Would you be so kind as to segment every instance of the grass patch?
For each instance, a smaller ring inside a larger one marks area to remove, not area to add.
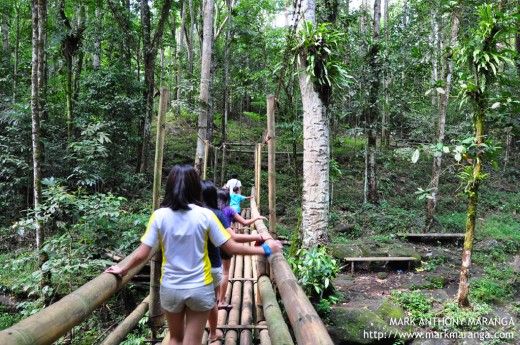
[[[520,225],[517,220],[514,219],[508,215],[502,214],[494,214],[477,223],[477,234],[482,238],[492,238],[503,243],[505,250],[511,253],[514,253],[520,250]]]

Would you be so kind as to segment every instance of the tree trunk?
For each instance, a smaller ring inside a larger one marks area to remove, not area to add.
[[[184,37],[185,33],[184,33],[186,22],[186,3],[187,2],[183,1],[181,13],[181,24],[180,29],[178,35],[179,35],[177,49],[177,91],[176,98],[179,102],[182,98],[182,90],[183,86],[182,81],[182,51],[184,48]],[[180,104],[176,109],[177,112],[180,113]]]
[[[377,128],[378,112],[378,96],[380,85],[380,72],[381,66],[377,59],[380,47],[380,28],[381,6],[381,0],[374,0],[374,7],[373,36],[373,43],[368,53],[368,62],[371,68],[372,76],[369,86],[369,104],[366,113],[367,139],[367,175],[368,201],[374,204],[378,204],[378,197],[376,177],[376,172],[377,168],[376,163]]]
[[[12,99],[13,103],[16,103],[17,93],[18,71],[19,57],[20,35],[20,4],[17,3],[15,6],[16,11],[15,26],[16,27],[15,31],[16,39],[15,37],[14,53],[13,76],[13,94]]]
[[[440,95],[437,135],[437,142],[443,144],[445,135],[445,126],[447,109],[451,86],[452,72],[453,74],[452,50],[456,43],[459,24],[459,9],[457,8],[453,14],[450,43],[449,42],[450,51],[445,57],[443,70],[445,71],[444,79],[445,87],[445,93]],[[437,203],[439,180],[441,171],[442,155],[438,155],[433,158],[432,175],[431,185],[432,190],[431,199],[429,197],[426,202],[426,210],[425,227],[424,232],[428,232],[432,225],[434,218],[434,214]]]
[[[473,169],[472,180],[467,190],[469,198],[464,245],[462,257],[462,262],[459,285],[457,299],[459,306],[464,307],[469,307],[470,303],[468,298],[469,292],[469,271],[471,264],[472,255],[477,213],[478,195],[479,188],[482,176],[481,177],[483,158],[483,153],[479,152],[473,162]],[[475,131],[477,146],[483,143],[485,113],[485,101],[482,96],[477,99],[477,114],[475,118]]]
[[[298,66],[299,74],[299,82],[303,107],[303,181],[302,214],[301,232],[303,245],[308,248],[320,244],[325,244],[328,240],[329,192],[329,168],[330,158],[329,135],[329,120],[326,107],[304,70],[305,57],[301,56]],[[315,0],[303,0],[300,8],[304,11],[303,16],[305,21],[311,22],[316,26],[315,13]],[[299,22],[298,26],[302,27],[302,22]]]
[[[211,74],[211,55],[213,36],[213,22],[214,0],[205,0],[203,3],[203,34],[202,57],[199,103],[200,109],[198,124],[198,133],[195,163],[195,169],[200,173],[203,171],[201,170],[203,161],[205,144],[203,143],[206,139],[208,122],[209,102],[209,90]]]
[[[229,77],[229,72],[230,56],[229,52],[231,43],[232,27],[232,0],[228,0],[226,1],[228,8],[228,20],[227,25],[225,45],[224,68],[224,80],[223,84],[224,94],[224,115],[222,119],[222,143],[225,144],[227,140],[227,135],[226,131],[229,114],[230,106]]]
[[[473,62],[473,67],[476,84],[479,85],[479,79],[484,79],[484,83],[483,87],[476,90],[471,94],[474,101],[475,111],[473,118],[473,122],[477,147],[477,152],[472,161],[473,169],[471,180],[467,183],[466,191],[469,197],[464,245],[462,257],[462,262],[457,300],[460,307],[467,307],[471,305],[468,298],[469,292],[469,271],[471,264],[471,260],[475,235],[475,228],[476,224],[479,186],[483,178],[482,172],[484,156],[484,151],[482,147],[486,133],[484,128],[487,106],[487,89],[494,81],[495,75],[489,71],[479,70]],[[489,30],[487,35],[482,42],[482,52],[487,52],[491,45],[496,45],[498,42],[494,40],[495,35],[499,32],[499,26],[498,21],[495,21],[493,27]],[[501,0],[498,6],[498,11],[501,12],[505,4],[505,0]]]
[[[141,157],[140,161],[141,163],[139,171],[146,174],[148,170],[149,153],[151,130],[151,124],[153,108],[153,103],[155,86],[154,79],[154,72],[159,43],[162,39],[166,22],[171,8],[172,0],[165,0],[160,13],[160,17],[153,39],[151,35],[151,26],[150,9],[148,4],[148,0],[141,0],[140,4],[141,10],[141,16],[143,43],[143,57],[144,63],[145,85],[143,93],[143,98],[145,102],[145,117],[142,130],[143,133],[142,138]]]
[[[48,257],[46,253],[42,251],[45,235],[44,228],[39,216],[42,199],[41,182],[42,179],[41,168],[42,155],[40,119],[44,111],[45,80],[45,54],[46,36],[47,4],[46,0],[31,0],[32,12],[32,47],[31,96],[32,132],[33,168],[33,197],[35,217],[36,248],[40,251],[39,260],[39,265],[40,271]],[[42,288],[50,284],[50,271],[42,275],[40,286]]]
[[[387,71],[383,71],[382,82],[383,80],[383,94],[384,102],[383,106],[381,110],[382,114],[381,127],[381,142],[382,146],[388,146],[388,133],[387,129],[388,115],[389,115],[387,111],[389,107],[388,84],[388,80]],[[389,7],[389,0],[384,0],[384,23],[385,41],[387,48],[389,44],[389,32],[390,32],[388,27],[389,23],[389,15],[388,11]]]

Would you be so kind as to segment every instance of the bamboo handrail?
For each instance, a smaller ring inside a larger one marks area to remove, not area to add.
[[[290,322],[298,345],[332,345],[334,344],[321,319],[317,314],[311,303],[303,290],[298,284],[297,280],[282,253],[274,253],[268,258],[278,289],[283,301]],[[254,225],[259,233],[268,233],[266,226],[262,220],[257,220]],[[252,217],[259,216],[255,200],[251,198],[251,207]]]
[[[96,309],[116,292],[120,289],[137,274],[150,258],[154,255],[158,248],[158,243],[153,248],[145,262],[131,270],[127,275],[121,278],[111,274],[103,273],[97,277],[55,303],[39,312],[0,332],[0,344],[5,345],[40,345],[51,344],[83,321]],[[124,265],[135,252],[128,256],[119,265]]]

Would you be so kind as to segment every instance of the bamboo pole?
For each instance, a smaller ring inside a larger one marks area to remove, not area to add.
[[[250,279],[249,281],[244,281],[243,286],[242,308],[241,315],[241,325],[253,325],[253,283]],[[241,331],[240,336],[240,345],[252,345],[253,341],[252,336],[252,332],[249,328]],[[244,256],[244,278],[253,278],[252,265],[252,259],[250,255]]]
[[[5,345],[36,345],[51,344],[84,320],[96,309],[100,306],[137,274],[146,263],[156,252],[158,248],[158,244],[156,244],[151,251],[147,260],[140,265],[131,270],[126,276],[120,277],[107,273],[103,273],[97,277],[55,303],[39,312],[0,332],[0,344]],[[135,251],[123,260],[119,265],[124,265],[135,253]]]
[[[228,325],[240,325],[240,314],[242,294],[242,281],[230,281],[230,287],[232,284],[231,295],[231,303],[233,307],[229,312],[228,321]],[[243,271],[244,255],[235,255],[235,264],[233,277],[238,278],[243,278]],[[226,332],[225,341],[225,345],[234,345],[238,343],[238,331],[230,329]]]
[[[281,296],[295,336],[298,345],[334,345],[321,319],[317,314],[308,298],[303,290],[299,285],[289,265],[283,256],[282,252],[272,254],[268,259],[268,263],[272,266],[272,270],[279,292]],[[268,233],[268,232],[262,220],[255,221],[256,228],[259,233]],[[254,199],[251,199],[252,218],[259,215]],[[261,275],[261,271],[262,265],[259,259],[258,274]]]
[[[278,304],[274,290],[273,291],[271,280],[266,276],[261,276],[258,280],[258,285],[263,302],[263,309],[269,332],[272,344],[277,345],[293,345],[294,343],[287,325],[284,320],[283,315]]]
[[[155,159],[153,191],[153,210],[159,209],[160,204],[160,195],[162,176],[162,170],[164,151],[166,111],[168,106],[169,90],[165,88],[160,88],[160,99],[158,115]],[[160,304],[160,285],[162,258],[161,250],[160,249],[151,260],[150,269],[150,299],[149,308],[150,324],[152,335],[152,339],[156,339],[160,329],[164,324],[164,316]]]
[[[275,145],[276,141],[275,132],[275,125],[274,110],[275,100],[274,95],[267,95],[267,130],[268,158],[268,180],[269,222],[269,228],[274,237],[276,234],[276,153],[276,149]]]
[[[149,299],[148,295],[127,318],[117,326],[101,344],[102,345],[117,345],[121,343],[133,329],[137,326],[138,322],[142,319],[148,309]]]
[[[207,175],[207,169],[209,153],[209,142],[210,141],[206,140],[204,142],[205,147],[204,148],[204,157],[203,170],[202,179],[205,180]]]
[[[267,330],[262,329],[259,333],[260,345],[271,345],[272,343],[270,338],[269,331]],[[262,321],[258,324],[260,325],[264,325],[267,323],[264,321]]]

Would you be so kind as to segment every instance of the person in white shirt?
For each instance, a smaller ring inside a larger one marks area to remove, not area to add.
[[[208,255],[207,244],[208,238],[216,247],[221,246],[229,253],[247,255],[268,255],[272,252],[279,252],[282,246],[279,241],[268,240],[261,246],[256,247],[244,246],[234,241],[211,210],[202,207],[200,178],[194,168],[188,165],[176,165],[171,169],[165,188],[165,196],[161,207],[152,214],[145,233],[141,239],[141,244],[134,255],[123,266],[113,265],[104,272],[124,276],[134,267],[144,262],[148,257],[154,244],[159,241],[163,254],[160,294],[161,306],[165,312],[170,333],[170,345],[201,345],[205,326],[210,310],[215,306],[215,296],[211,271],[211,265]]]
[[[238,178],[238,174],[236,173],[232,173],[232,178],[229,180],[227,182],[224,186],[223,188],[228,189],[230,194],[230,195],[235,193],[234,192],[235,187],[241,188],[242,186],[240,179],[239,181]]]

